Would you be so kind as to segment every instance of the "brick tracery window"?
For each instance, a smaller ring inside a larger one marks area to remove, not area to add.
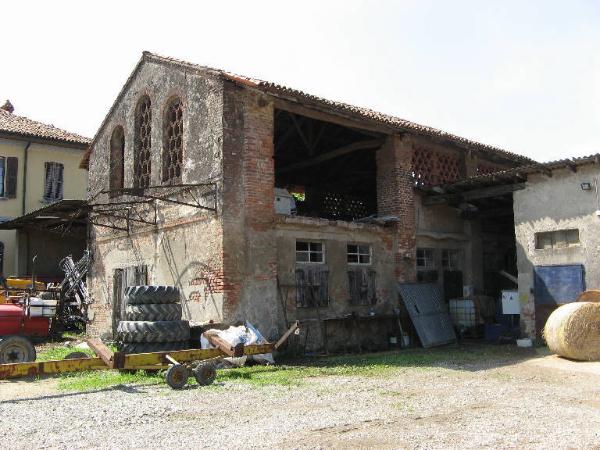
[[[164,138],[162,160],[162,182],[171,184],[181,181],[181,171],[183,151],[183,104],[179,98],[174,98],[168,104],[165,111],[163,134]]]
[[[125,143],[123,127],[117,126],[113,131],[110,141],[110,163],[109,184],[110,196],[113,197],[121,194],[117,191],[124,188],[124,153]]]
[[[150,185],[151,163],[151,122],[152,118],[151,107],[151,102],[149,96],[143,96],[138,103],[135,114],[135,136],[134,159],[134,187],[139,188],[145,188]]]

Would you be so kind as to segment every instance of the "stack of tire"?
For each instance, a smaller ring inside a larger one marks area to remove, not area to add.
[[[179,289],[173,286],[144,285],[146,286],[131,286],[126,289],[124,299],[126,303],[125,320],[119,322],[117,329],[117,344],[119,351],[126,353],[144,353],[164,351],[180,350],[189,348],[190,333],[189,322],[182,319],[182,312]]]

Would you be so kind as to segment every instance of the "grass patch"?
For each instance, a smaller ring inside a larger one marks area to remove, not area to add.
[[[56,347],[48,348],[41,351],[37,353],[36,361],[62,360],[69,354],[75,352],[83,352],[90,356],[95,356],[94,352],[91,349],[79,348],[72,346],[58,346]]]
[[[531,352],[513,347],[484,345],[458,345],[432,349],[416,349],[358,355],[349,355],[313,358],[300,360],[286,360],[284,364],[275,366],[251,366],[218,370],[217,382],[247,383],[257,387],[270,385],[295,386],[310,382],[310,378],[334,376],[344,376],[383,377],[396,376],[408,370],[475,370],[481,366],[490,367],[513,363],[519,360],[533,356]],[[68,374],[63,375],[59,383],[59,388],[65,390],[87,390],[100,389],[122,384],[151,384],[164,382],[162,375],[140,371],[133,373],[126,373],[107,370]],[[60,359],[55,357],[61,354],[66,354],[74,349],[60,347],[43,352],[44,357],[53,356],[47,359]]]

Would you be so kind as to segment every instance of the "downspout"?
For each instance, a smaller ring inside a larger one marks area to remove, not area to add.
[[[28,151],[31,145],[31,141],[29,141],[26,146],[24,150],[23,176],[23,184],[22,211],[22,215],[26,215],[26,202],[27,184],[27,180],[28,158]]]
[[[28,152],[32,142],[28,141],[26,146],[24,150],[23,167],[23,178],[22,201],[22,215],[26,215],[26,200],[27,188],[28,156]],[[30,261],[29,263],[30,255],[30,241],[28,233],[23,233],[23,236],[26,240],[26,252],[25,273],[30,272]],[[32,281],[32,288],[34,287]]]

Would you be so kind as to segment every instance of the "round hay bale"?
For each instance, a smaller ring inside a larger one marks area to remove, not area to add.
[[[600,303],[582,302],[574,302],[559,307],[551,314],[546,323],[543,335],[550,350],[560,356],[574,360],[595,361],[600,360]]]
[[[576,301],[579,302],[600,302],[600,290],[587,290],[579,295]]]

